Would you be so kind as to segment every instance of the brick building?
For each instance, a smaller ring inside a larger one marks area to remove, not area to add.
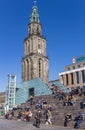
[[[34,5],[32,9],[32,13],[30,18],[30,22],[28,26],[28,36],[25,38],[24,43],[24,55],[22,59],[22,80],[23,82],[26,81],[36,78],[41,78],[44,82],[48,82],[48,57],[46,55],[46,40],[44,36],[42,34],[42,27],[40,21],[39,12],[38,14],[38,9],[35,3],[34,4]]]
[[[5,103],[5,92],[0,92],[0,107],[2,107]]]

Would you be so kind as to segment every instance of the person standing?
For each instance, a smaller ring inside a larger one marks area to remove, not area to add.
[[[83,117],[82,112],[79,112],[77,117],[76,117],[74,121],[76,121],[74,127],[75,128],[80,128],[80,126],[83,120]]]
[[[68,115],[65,115],[64,123],[64,127],[67,127],[69,122],[69,118]]]
[[[52,128],[52,120],[51,122],[52,118],[52,114],[50,110],[48,108],[47,115],[47,121],[50,125]]]
[[[38,128],[40,128],[41,118],[42,115],[40,110],[37,110],[35,117],[36,122],[35,123],[34,125]]]

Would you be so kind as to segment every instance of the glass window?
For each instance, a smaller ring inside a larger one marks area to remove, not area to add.
[[[75,69],[75,66],[71,67],[74,69]]]
[[[70,70],[70,67],[68,67],[68,70]]]
[[[78,68],[80,68],[80,65],[78,65]]]
[[[76,79],[78,85],[79,83],[79,72],[76,72]]]
[[[11,76],[12,79],[16,78],[14,77],[16,76]]]
[[[68,74],[66,74],[66,82],[68,86]]]
[[[71,72],[71,84],[74,84],[73,72],[72,74]]]
[[[85,71],[83,69],[82,71],[82,80],[84,84],[85,82]]]

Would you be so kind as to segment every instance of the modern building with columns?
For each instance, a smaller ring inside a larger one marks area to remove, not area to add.
[[[77,88],[85,88],[85,54],[84,56],[74,57],[72,60],[72,64],[70,65],[65,66],[65,71],[64,72],[60,72],[59,75],[59,79],[61,83],[69,89],[71,90]]]

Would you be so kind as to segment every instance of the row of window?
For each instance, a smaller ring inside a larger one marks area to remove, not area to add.
[[[24,45],[25,50],[25,54],[30,53],[34,52],[33,51],[33,40],[31,38],[31,42],[25,42],[25,47]],[[36,46],[37,48],[37,50],[42,50],[42,43],[39,39],[38,41],[38,45]]]
[[[11,109],[14,107],[11,105],[8,107]]]
[[[80,83],[79,72],[77,70],[76,75],[76,83],[79,84]],[[80,71],[82,72],[82,82],[85,83],[85,70]],[[74,83],[74,79],[75,81],[73,73],[71,73],[71,83],[73,86]],[[66,74],[66,84],[69,85],[69,81],[68,74]]]
[[[70,67],[68,67],[68,70],[72,70],[73,69],[82,67],[79,65],[78,64],[76,68],[76,66],[72,66],[72,68]],[[85,63],[84,62],[83,67],[85,67]]]
[[[15,103],[13,102],[9,102],[10,105],[13,105]]]

